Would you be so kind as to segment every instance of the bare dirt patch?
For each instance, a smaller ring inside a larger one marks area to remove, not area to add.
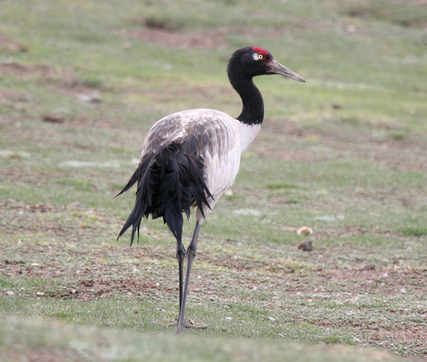
[[[5,100],[15,102],[26,102],[29,100],[29,96],[27,94],[13,90],[4,88],[0,88],[0,101]]]
[[[43,231],[44,232],[48,231],[60,234],[67,231],[62,227],[53,223],[49,225],[43,222],[40,214],[51,212],[60,212],[65,210],[65,206],[61,208],[54,208],[51,206],[38,204],[32,205],[28,205],[21,202],[17,202],[14,200],[4,200],[0,205],[0,210],[7,211],[7,215],[0,220],[0,224],[4,231],[13,233],[16,232],[26,232],[31,233]]]
[[[131,279],[120,279],[99,279],[95,280],[93,279],[79,280],[74,286],[64,287],[59,291],[53,291],[47,293],[43,296],[62,299],[74,299],[83,301],[87,301],[99,298],[106,298],[119,295],[122,296],[133,296],[138,297],[147,296],[148,294],[152,295],[154,291],[158,291],[175,294],[177,290],[176,288],[169,288],[159,285],[161,284],[135,278]]]
[[[80,79],[72,70],[68,69],[53,67],[46,65],[25,65],[18,63],[2,63],[0,66],[0,72],[8,72],[24,76],[34,76],[38,77],[37,81],[43,85],[48,87],[54,92],[67,96],[75,98],[82,102],[96,105],[103,102],[103,92],[113,92],[113,88],[107,86],[97,79]],[[42,114],[40,118],[43,122],[55,124],[61,124],[77,126],[111,128],[120,125],[124,122],[120,119],[99,117],[95,118],[60,113],[61,111],[54,112]],[[0,88],[0,102],[3,98],[11,102],[24,101],[28,101],[28,97],[20,92],[2,91]],[[74,147],[74,144],[63,144],[69,146]]]
[[[6,51],[10,53],[16,53],[25,52],[29,51],[27,46],[20,43],[9,38],[4,35],[0,34],[0,51]]]
[[[427,28],[427,23],[421,14],[406,14],[404,8],[402,12],[401,6],[404,5],[409,1],[395,0],[394,1],[384,2],[378,2],[360,1],[355,3],[344,11],[343,13],[351,17],[370,19],[378,21],[378,20],[386,22],[406,28]],[[425,0],[414,0],[413,2],[421,6],[425,5]],[[390,6],[383,6],[387,4]]]
[[[417,325],[419,326],[412,325],[402,328],[383,328],[379,327],[377,328],[373,327],[374,332],[369,337],[371,342],[384,348],[385,347],[391,350],[395,348],[395,341],[400,341],[400,344],[411,350],[412,352],[420,356],[425,355],[426,353],[425,341],[427,340],[427,329],[425,326]]]
[[[159,44],[170,48],[187,49],[211,49],[226,48],[227,46],[226,36],[229,34],[227,29],[221,29],[186,32],[177,32],[164,29],[154,28],[139,28],[141,29],[123,30],[119,31],[118,33],[127,39],[148,42],[146,43]]]
[[[426,272],[419,270],[396,268],[394,271],[384,267],[376,267],[374,269],[365,265],[364,267],[347,269],[340,268],[323,271],[319,276],[326,281],[332,281],[336,283],[345,282],[346,289],[354,293],[374,293],[377,295],[396,295],[408,293],[422,292],[424,289],[424,281],[426,277]]]
[[[75,73],[69,69],[66,69],[43,64],[37,64],[33,65],[23,64],[16,62],[4,62],[0,64],[0,72],[14,74],[22,76],[36,76],[40,77],[40,81],[45,84],[54,86],[56,90],[66,95],[76,96],[83,101],[94,103],[100,103],[102,98],[101,91],[111,91],[111,89],[104,86],[99,80],[93,79],[83,80],[79,79]],[[2,97],[21,100],[22,96],[20,93],[0,90],[0,100]]]
[[[357,338],[361,340],[363,344],[394,350],[396,347],[395,341],[399,341],[400,346],[421,357],[425,352],[425,341],[427,338],[427,327],[420,325],[410,324],[403,326],[401,325],[393,326],[378,320],[358,318],[343,318],[333,321],[326,319],[309,319],[303,318],[300,320],[324,328],[332,328],[343,327],[352,329]]]
[[[20,75],[28,74],[32,74],[35,73],[45,75],[52,72],[53,68],[47,65],[25,65],[15,62],[3,62],[5,63],[0,63],[0,72],[8,72]]]
[[[2,169],[0,171],[0,176],[8,178],[8,182],[25,183],[40,186],[44,184],[43,180],[45,180],[50,177],[60,177],[51,173],[49,175],[40,171],[30,171],[23,168],[13,167]],[[10,206],[7,200],[0,203],[0,209]]]
[[[39,245],[25,245],[25,252],[21,251],[14,259],[5,259],[0,262],[0,271],[4,276],[15,277],[35,278],[45,280],[53,280],[58,284],[39,288],[20,289],[19,294],[36,297],[47,297],[63,299],[73,299],[87,301],[99,298],[106,298],[114,296],[136,297],[150,295],[155,298],[158,292],[176,294],[177,288],[174,282],[172,287],[165,278],[152,275],[149,270],[143,270],[146,267],[150,268],[149,257],[136,248],[119,247],[94,248],[90,250],[83,250],[65,246],[60,250],[51,246]],[[44,254],[46,260],[42,262],[29,262],[31,255]],[[71,260],[78,261],[78,266],[65,264]],[[142,269],[142,276],[134,273],[137,268]],[[128,261],[108,261],[114,256],[117,260],[125,259]],[[163,258],[157,252],[157,258]],[[133,261],[129,261],[130,256]]]
[[[107,128],[113,128],[122,127],[123,125],[123,121],[122,119],[114,118],[92,118],[78,117],[74,117],[69,120],[68,119],[68,123],[74,126],[94,127]]]
[[[6,243],[2,245],[2,258],[0,262],[0,275],[8,277],[17,277],[52,281],[46,285],[24,288],[17,292],[19,296],[48,297],[66,299],[88,300],[115,295],[134,296],[163,293],[175,293],[178,287],[169,285],[168,278],[157,277],[150,274],[152,264],[151,260],[173,259],[173,252],[167,253],[151,248],[132,248],[118,244],[114,246],[99,245],[92,240],[93,236],[105,231],[105,226],[113,221],[95,210],[84,209],[78,204],[59,206],[43,204],[28,204],[11,200],[6,200],[0,204],[0,209],[8,215],[0,221],[2,231],[13,234],[19,233],[22,237],[15,243]],[[33,236],[38,235],[35,242],[28,242],[26,234]]]
[[[230,34],[238,34],[243,37],[247,38],[249,43],[256,37],[263,36],[267,36],[272,38],[279,37],[287,32],[302,28],[314,27],[312,21],[308,22],[302,22],[299,18],[296,22],[285,27],[276,27],[267,29],[264,27],[255,28],[225,27],[218,27],[213,29],[185,31],[179,30],[179,27],[157,26],[153,26],[145,24],[146,26],[136,29],[122,29],[117,33],[127,39],[134,40],[141,40],[148,43],[164,45],[169,48],[186,49],[227,49],[230,45],[227,38]],[[319,26],[324,26],[324,24],[315,24]],[[125,44],[124,48],[131,45]]]

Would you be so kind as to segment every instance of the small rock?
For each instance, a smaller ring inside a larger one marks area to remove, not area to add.
[[[80,202],[76,201],[74,202],[73,202],[67,205],[67,208],[78,209],[83,207],[83,206]]]
[[[300,250],[309,252],[313,250],[312,241],[306,241],[299,244],[298,249],[300,249]]]
[[[368,264],[366,265],[360,270],[365,271],[372,271],[376,269],[376,268],[375,264]]]
[[[345,30],[346,32],[351,34],[356,32],[357,31],[357,27],[353,24],[348,24],[345,28]]]
[[[83,94],[79,94],[78,97],[80,100],[85,102],[92,103],[101,103],[102,101],[101,97],[99,92],[91,92],[93,93]]]
[[[65,119],[64,117],[60,115],[50,114],[46,114],[42,116],[42,121],[50,123],[54,123],[59,124],[64,123]]]
[[[255,209],[237,209],[239,210],[234,210],[233,213],[239,215],[257,216],[261,216],[261,212]]]

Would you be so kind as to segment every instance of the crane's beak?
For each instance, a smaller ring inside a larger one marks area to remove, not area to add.
[[[268,64],[269,70],[268,68],[267,74],[278,74],[291,79],[301,82],[306,82],[306,80],[301,76],[300,75],[281,64],[274,59],[273,59],[269,65]]]

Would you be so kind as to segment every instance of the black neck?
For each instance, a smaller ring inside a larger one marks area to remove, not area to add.
[[[235,90],[238,92],[242,100],[242,113],[236,118],[241,122],[249,125],[262,124],[264,117],[264,109],[263,100],[260,92],[253,82],[252,76],[248,76],[237,69],[230,62],[228,69],[228,74],[230,82]]]

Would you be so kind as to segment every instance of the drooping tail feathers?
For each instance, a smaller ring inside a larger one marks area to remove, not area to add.
[[[184,211],[189,218],[191,206],[197,206],[203,214],[204,205],[209,207],[208,198],[213,198],[204,179],[204,167],[203,158],[197,153],[194,142],[186,142],[182,143],[173,143],[152,154],[145,154],[138,167],[126,185],[117,196],[125,192],[137,183],[136,201],[133,209],[119,233],[118,238],[132,225],[131,246],[133,242],[136,230],[139,238],[139,231],[142,217],[148,217],[151,213],[152,219],[162,217],[177,240],[181,241],[182,236],[183,218],[182,214]]]

